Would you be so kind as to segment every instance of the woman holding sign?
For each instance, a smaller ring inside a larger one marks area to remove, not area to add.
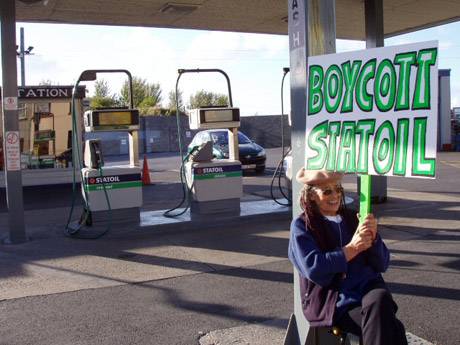
[[[341,330],[358,335],[363,345],[392,345],[407,344],[404,327],[395,315],[397,307],[381,275],[389,266],[389,253],[377,230],[377,222],[373,215],[368,215],[360,224],[356,213],[346,209],[341,181],[342,175],[334,172],[301,170],[296,174],[297,181],[303,184],[299,202],[303,213],[292,222],[289,246],[289,258],[300,274],[300,285],[303,312],[312,327],[321,326],[338,326]]]

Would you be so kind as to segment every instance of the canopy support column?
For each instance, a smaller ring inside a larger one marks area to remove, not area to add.
[[[0,19],[2,59],[2,87],[3,145],[5,182],[8,212],[9,236],[5,241],[7,243],[16,244],[25,242],[26,238],[24,217],[23,196],[21,168],[20,161],[20,144],[18,112],[17,67],[16,45],[15,0],[2,0],[0,3]]]
[[[288,0],[288,26],[290,55],[291,107],[292,117],[291,140],[293,160],[292,166],[293,176],[305,163],[305,133],[307,117],[306,111],[307,79],[307,58],[311,55],[318,55],[336,52],[336,43],[335,0]],[[315,330],[311,329],[303,314],[300,296],[300,290],[298,273],[294,271],[294,308],[295,322],[289,323],[297,329],[288,330],[289,337],[286,337],[285,345],[304,344],[314,344],[314,338],[324,338],[319,334],[314,334]],[[301,187],[293,178],[292,184],[293,194],[293,217],[297,217],[301,211],[299,205],[296,201]],[[328,345],[327,341],[320,344]]]

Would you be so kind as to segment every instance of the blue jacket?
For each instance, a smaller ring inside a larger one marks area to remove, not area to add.
[[[379,234],[371,248],[363,252],[347,263],[342,247],[349,243],[357,227],[357,222],[352,221],[353,216],[343,217],[342,222],[338,224],[332,221],[324,220],[324,228],[320,231],[327,231],[330,239],[333,243],[328,251],[321,249],[311,231],[305,227],[305,222],[303,218],[299,217],[292,221],[288,256],[300,274],[301,284],[302,302],[305,316],[312,326],[332,326],[333,319],[341,316],[346,310],[361,303],[362,298],[366,291],[366,287],[370,281],[383,280],[380,273],[387,270],[389,262],[389,253]]]

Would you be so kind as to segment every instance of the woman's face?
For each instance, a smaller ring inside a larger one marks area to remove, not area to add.
[[[315,201],[322,215],[327,216],[335,216],[339,209],[342,197],[343,190],[340,184],[334,182],[328,183],[313,187],[311,199]]]

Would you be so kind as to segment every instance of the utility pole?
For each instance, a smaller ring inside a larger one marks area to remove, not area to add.
[[[25,49],[24,51],[24,29],[22,26],[20,29],[20,45],[19,49],[16,53],[20,60],[21,66],[21,86],[25,86],[25,56],[28,55],[34,55],[30,52],[35,48],[33,46],[29,46],[26,51]]]

